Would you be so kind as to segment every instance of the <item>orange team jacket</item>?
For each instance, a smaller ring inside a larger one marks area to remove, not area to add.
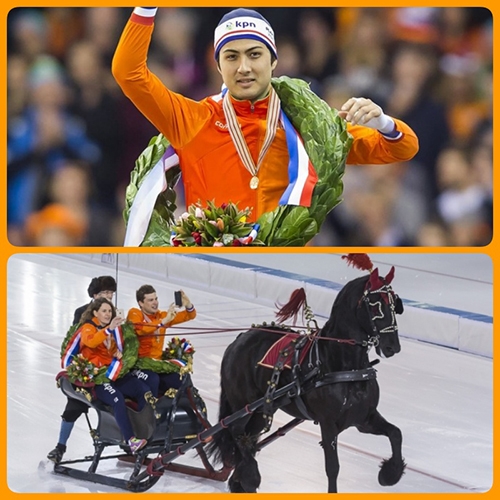
[[[259,186],[255,191],[249,187],[251,176],[239,158],[229,133],[222,106],[221,95],[206,98],[198,102],[169,90],[147,67],[147,55],[153,30],[153,18],[143,18],[133,14],[125,27],[113,58],[112,69],[113,75],[124,93],[153,125],[168,139],[178,155],[184,184],[186,206],[199,202],[205,207],[207,201],[214,201],[216,205],[231,202],[238,204],[239,209],[251,208],[251,220],[257,220],[262,213],[274,210],[289,183],[288,174],[289,157],[284,130],[280,128],[258,172]],[[355,138],[347,159],[347,164],[384,164],[410,160],[418,150],[418,140],[414,132],[404,122],[394,119],[398,130],[403,136],[396,140],[387,139],[376,130],[365,127],[348,125],[348,130]],[[253,159],[257,160],[265,135],[268,98],[256,102],[231,100]]]
[[[117,348],[113,338],[106,334],[106,327],[102,328],[99,327],[97,318],[90,322],[84,323],[81,329],[80,352],[83,356],[95,365],[100,367],[109,365],[113,359],[113,354]]]
[[[159,328],[158,327],[162,320],[167,315],[167,311],[159,311],[154,315],[147,315],[137,308],[131,308],[127,316],[127,320],[133,323],[135,331],[139,338],[139,357],[146,357],[156,359],[161,359],[162,355],[166,328],[196,318],[196,309],[179,311],[172,321],[168,323],[163,327]]]

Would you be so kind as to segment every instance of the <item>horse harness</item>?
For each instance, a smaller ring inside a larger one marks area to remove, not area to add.
[[[321,373],[321,362],[317,343],[323,338],[319,336],[320,329],[314,319],[311,309],[306,304],[305,313],[307,333],[301,334],[282,349],[272,369],[272,373],[263,400],[262,413],[266,422],[262,433],[268,432],[271,427],[275,411],[293,401],[301,414],[304,420],[315,420],[309,413],[301,396],[310,390],[337,383],[366,381],[376,379],[376,370],[372,367],[379,362],[379,359],[373,360],[368,367],[362,369]],[[291,367],[293,378],[292,382],[288,384],[289,389],[284,396],[274,397],[282,373],[286,364],[293,355],[293,360]],[[309,371],[303,376],[300,360],[301,352],[309,342],[313,342],[309,348],[308,363]],[[372,337],[365,341],[353,343],[369,348],[378,344],[378,333],[375,327],[376,336]],[[362,300],[366,302],[368,308],[373,304],[369,303],[368,293],[364,295]],[[368,310],[370,319],[373,318]],[[371,324],[375,326],[373,319]]]

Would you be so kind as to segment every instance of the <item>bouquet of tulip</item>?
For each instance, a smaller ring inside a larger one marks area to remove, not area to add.
[[[193,368],[193,356],[195,351],[190,341],[185,339],[186,338],[173,337],[168,343],[162,355],[162,359],[170,363],[179,368],[179,372],[180,374],[192,372]]]
[[[250,212],[249,208],[240,211],[234,203],[225,203],[218,207],[212,202],[208,202],[207,207],[203,207],[199,204],[192,205],[172,225],[170,242],[172,246],[201,246],[220,247],[254,245],[264,245],[258,238],[259,225],[246,222]]]
[[[190,341],[184,338],[180,339],[179,337],[173,337],[168,343],[163,353],[162,358],[165,360],[180,360],[188,362],[195,352],[195,351]]]
[[[68,377],[71,382],[78,385],[101,384],[105,378],[105,375],[107,367],[98,368],[81,354],[73,356],[71,363],[68,365],[67,370]]]

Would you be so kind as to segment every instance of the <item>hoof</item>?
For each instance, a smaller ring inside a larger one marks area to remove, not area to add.
[[[403,460],[397,461],[393,458],[382,461],[378,477],[379,484],[383,486],[393,486],[400,480],[403,475],[405,470],[406,464]]]

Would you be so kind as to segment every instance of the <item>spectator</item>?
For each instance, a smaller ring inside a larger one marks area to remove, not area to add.
[[[121,177],[121,171],[123,163],[123,145],[125,141],[125,132],[122,120],[116,119],[120,112],[120,99],[106,87],[106,80],[109,75],[109,69],[105,67],[101,54],[93,43],[85,40],[73,44],[67,53],[66,60],[72,93],[69,108],[70,112],[81,119],[85,125],[86,132],[89,138],[98,145],[101,152],[100,160],[92,164],[92,175],[94,187],[93,198],[99,209],[108,212],[108,217],[117,212],[117,179]]]
[[[77,118],[67,112],[67,89],[62,68],[53,58],[42,56],[32,67],[29,74],[30,94],[29,105],[21,116],[9,124],[8,137],[8,212],[9,238],[12,244],[23,244],[19,234],[29,214],[37,209],[37,202],[42,194],[39,188],[47,177],[55,172],[63,160],[78,159],[93,163],[100,159],[100,151],[96,144],[89,140],[81,123]]]
[[[90,197],[92,189],[90,167],[84,162],[67,160],[62,162],[54,172],[50,175],[47,190],[47,199],[40,210],[34,212],[28,216],[25,226],[25,244],[39,246],[97,246],[105,242],[112,242],[112,230],[113,220],[108,213],[93,204]],[[61,243],[66,239],[66,243]],[[49,244],[53,240],[53,245]]]
[[[419,139],[420,148],[413,160],[413,165],[417,171],[412,174],[416,182],[414,188],[427,195],[427,205],[431,206],[437,194],[437,189],[435,172],[437,159],[440,152],[449,141],[450,136],[446,106],[435,97],[433,91],[435,84],[436,72],[438,57],[435,47],[427,44],[404,44],[397,46],[391,62],[392,74],[391,90],[384,105],[390,113],[400,115],[414,129]]]
[[[440,191],[437,200],[437,213],[451,229],[452,244],[461,246],[480,245],[490,243],[484,240],[484,226],[489,225],[489,218],[485,212],[485,208],[488,203],[488,197],[475,175],[466,150],[453,146],[443,150],[439,158],[438,165],[438,180]]]

